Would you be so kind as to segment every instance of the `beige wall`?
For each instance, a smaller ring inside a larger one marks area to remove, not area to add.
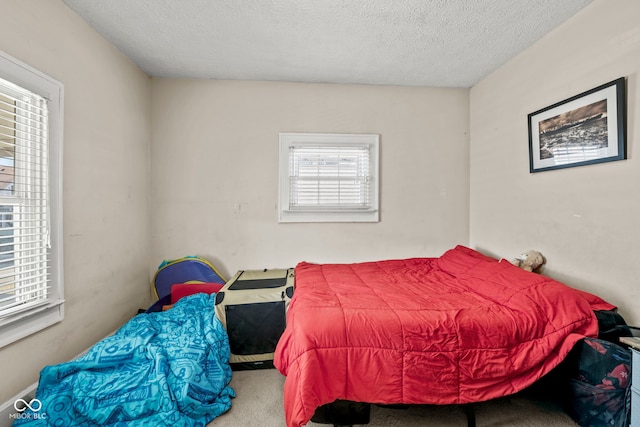
[[[149,113],[150,79],[120,53],[92,30],[59,0],[3,0],[0,16],[0,49],[62,82],[65,86],[63,180],[65,282],[66,314],[64,321],[0,350],[3,369],[0,381],[0,402],[4,402],[37,379],[42,366],[67,360],[123,323],[136,313],[137,308],[148,304],[149,222],[149,176],[148,157],[150,137]]]
[[[152,271],[161,260],[190,255],[201,255],[212,261],[227,277],[240,269],[294,266],[298,261],[323,262],[345,262],[395,257],[436,256],[456,243],[466,243],[468,238],[468,121],[469,92],[465,89],[447,89],[319,84],[152,79]],[[362,224],[278,224],[277,219],[278,173],[278,132],[380,133],[381,179],[381,222]]]
[[[538,249],[548,257],[548,263],[544,273],[573,285],[598,294],[617,305],[628,322],[640,324],[640,268],[638,243],[640,239],[640,165],[637,158],[640,147],[640,90],[638,77],[640,69],[640,3],[636,0],[596,0],[584,10],[471,89],[471,155],[470,242],[474,246],[499,256],[512,257],[527,249]],[[623,76],[628,78],[628,160],[529,174],[527,114]]]

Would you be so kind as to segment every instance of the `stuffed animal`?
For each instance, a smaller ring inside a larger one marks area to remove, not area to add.
[[[544,256],[540,252],[533,250],[529,250],[513,260],[512,259],[512,264],[525,270],[531,272],[538,272],[536,271],[545,264],[546,260]]]

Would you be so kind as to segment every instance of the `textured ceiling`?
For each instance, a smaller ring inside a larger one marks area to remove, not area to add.
[[[453,87],[470,87],[589,4],[593,0],[63,0],[67,5],[151,76],[171,77],[401,85]]]

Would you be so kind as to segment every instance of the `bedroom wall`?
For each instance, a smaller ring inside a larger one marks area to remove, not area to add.
[[[457,243],[467,244],[468,235],[468,120],[468,89],[453,89],[232,81],[155,79],[152,83],[152,148],[151,152],[152,212],[152,272],[162,260],[198,254],[210,260],[228,277],[240,269],[290,267],[303,260],[314,262],[348,262],[412,256],[436,256]],[[278,224],[277,219],[278,171],[278,132],[379,133],[381,142],[381,221],[377,223]]]
[[[471,138],[470,151],[470,245],[498,256],[511,258],[528,249],[537,249],[549,258],[544,273],[572,285],[595,293],[619,306],[620,312],[629,323],[640,325],[640,297],[638,253],[640,205],[640,164],[637,157],[640,152],[640,81],[640,3],[635,0],[596,0],[564,24],[472,88],[470,95]],[[627,78],[628,111],[627,116],[628,160],[529,174],[527,115],[533,112],[623,76]]]
[[[150,80],[123,55],[103,39],[60,1],[42,0],[5,0],[0,15],[0,49],[62,82],[65,86],[63,179],[65,298],[65,318],[63,322],[1,349],[0,356],[3,368],[0,383],[0,402],[4,402],[36,381],[43,366],[68,360],[122,324],[149,303],[149,174],[148,157],[150,137],[149,112]]]

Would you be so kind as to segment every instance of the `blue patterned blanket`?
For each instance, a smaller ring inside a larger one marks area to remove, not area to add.
[[[133,318],[113,335],[97,343],[84,355],[75,360],[58,365],[45,367],[41,372],[36,397],[42,404],[31,417],[27,410],[13,425],[46,426],[167,426],[177,427],[203,426],[229,409],[235,392],[229,385],[232,374],[228,363],[230,352],[227,334],[214,314],[214,295],[197,294],[182,299],[170,310],[164,312],[141,314]]]

